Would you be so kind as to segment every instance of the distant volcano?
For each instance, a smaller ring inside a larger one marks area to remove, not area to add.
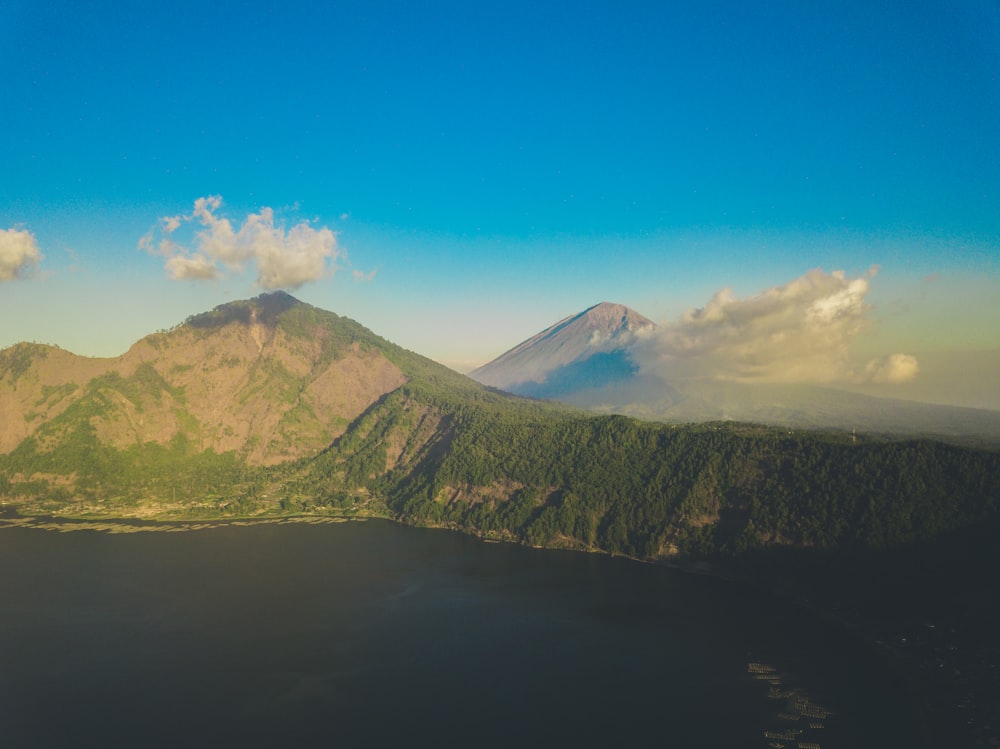
[[[477,381],[521,396],[556,400],[603,413],[620,413],[638,418],[678,423],[730,420],[810,428],[826,428],[943,437],[982,437],[994,443],[1000,440],[1000,412],[870,396],[809,384],[779,384],[734,382],[705,377],[664,380],[652,373],[640,372],[630,353],[638,335],[653,332],[656,324],[626,306],[604,302],[566,318],[525,341],[468,375]]]
[[[638,331],[655,327],[653,322],[624,305],[603,302],[564,319],[470,373],[470,377],[482,383],[523,396],[557,399],[578,391],[630,380],[638,370],[627,352]]]

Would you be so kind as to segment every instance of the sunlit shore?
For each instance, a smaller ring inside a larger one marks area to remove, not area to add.
[[[270,524],[276,525],[299,524],[331,524],[367,520],[362,516],[290,516],[286,517],[264,517],[256,519],[224,519],[209,521],[146,521],[138,522],[128,518],[112,520],[55,518],[47,517],[30,517],[0,518],[0,528],[26,527],[35,529],[61,532],[96,531],[118,534],[149,532],[184,532],[228,527]]]

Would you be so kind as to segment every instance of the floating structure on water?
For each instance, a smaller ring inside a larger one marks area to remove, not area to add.
[[[806,732],[820,731],[825,728],[825,720],[833,714],[829,709],[815,702],[800,688],[783,688],[785,677],[773,666],[764,662],[750,661],[747,665],[747,671],[755,681],[769,683],[768,699],[784,700],[784,708],[775,715],[778,720],[798,725],[788,726],[764,730],[763,735],[771,749],[785,749],[791,745],[798,749],[821,749],[821,744]]]

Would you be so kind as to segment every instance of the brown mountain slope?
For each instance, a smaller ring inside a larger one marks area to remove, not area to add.
[[[85,423],[103,444],[120,448],[151,442],[162,444],[181,438],[201,450],[235,451],[252,464],[270,464],[315,453],[343,433],[349,423],[379,398],[408,379],[378,348],[367,344],[367,331],[356,323],[306,305],[282,292],[226,305],[192,319],[171,331],[147,336],[120,357],[104,359],[83,358],[57,348],[22,343],[0,352],[0,452],[10,452],[30,436],[44,449],[56,445]]]
[[[56,347],[26,343],[20,343],[0,351],[0,454],[9,452],[44,423],[61,414],[79,395],[80,388],[95,377],[105,373],[116,360],[81,357]]]

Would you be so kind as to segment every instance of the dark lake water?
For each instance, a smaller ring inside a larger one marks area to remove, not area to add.
[[[354,746],[533,746],[796,747],[805,741],[825,748],[919,746],[914,715],[890,671],[859,644],[801,610],[730,583],[618,559],[486,543],[456,533],[371,523],[227,526],[181,533],[60,533],[23,528],[0,528],[0,745],[7,747]]]

